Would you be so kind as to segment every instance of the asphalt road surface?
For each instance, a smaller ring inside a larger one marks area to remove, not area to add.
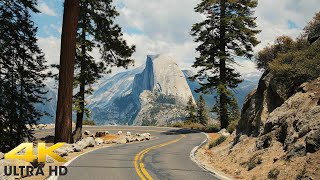
[[[107,130],[113,134],[120,130],[124,132],[129,131],[133,133],[139,132],[140,133],[148,132],[157,138],[153,140],[114,146],[103,148],[84,154],[73,161],[68,165],[68,175],[58,177],[59,180],[146,180],[154,179],[157,180],[207,180],[220,179],[201,168],[190,159],[190,153],[195,146],[197,146],[207,138],[204,134],[192,131],[168,128],[146,127],[111,126],[98,126],[96,127],[86,127],[85,130],[89,130],[94,133],[96,131],[103,131]],[[42,130],[35,133],[38,137],[47,134],[53,134],[52,130]]]

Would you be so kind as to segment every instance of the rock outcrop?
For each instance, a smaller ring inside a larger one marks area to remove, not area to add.
[[[182,71],[171,57],[163,55],[158,55],[154,56],[148,56],[145,69],[141,74],[137,74],[134,81],[132,94],[135,96],[139,95],[140,110],[134,121],[134,125],[142,125],[146,123],[149,125],[168,125],[171,121],[181,120],[186,114],[184,108],[190,97],[193,97],[189,86]]]
[[[276,141],[281,143],[286,154],[285,158],[288,159],[295,156],[302,156],[308,153],[313,153],[320,150],[320,78],[310,82],[302,84],[291,97],[287,97],[288,94],[282,93],[281,88],[272,83],[272,79],[271,74],[266,74],[260,81],[258,89],[250,94],[242,110],[242,116],[237,128],[237,136],[234,143],[237,143],[242,135],[245,135],[257,137],[256,148],[259,149],[269,148]]]
[[[250,93],[247,97],[242,109],[241,115],[241,119],[238,124],[237,129],[237,133],[249,135],[257,136],[261,133],[261,128],[264,124],[268,118],[270,113],[275,109],[283,104],[286,99],[290,96],[274,79],[271,73],[266,72],[262,76],[259,82],[258,88]]]

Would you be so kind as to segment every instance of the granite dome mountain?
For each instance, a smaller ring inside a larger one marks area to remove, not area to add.
[[[200,95],[193,90],[200,87],[199,81],[191,81],[187,78],[194,75],[194,72],[190,70],[181,70],[173,58],[166,55],[148,55],[145,64],[132,70],[119,73],[111,77],[107,76],[99,80],[99,82],[93,85],[94,93],[88,97],[88,107],[92,112],[92,118],[99,124],[117,124],[140,125],[166,125],[176,120],[183,120],[186,114],[184,108],[189,97],[192,96],[196,102]],[[246,78],[244,82],[237,88],[236,97],[241,107],[247,94],[255,88],[259,77],[253,78]],[[203,95],[209,108],[213,106],[215,93]],[[54,122],[54,114],[51,114],[51,117],[46,116],[42,118],[42,123],[49,123]],[[55,103],[51,102],[45,104],[50,109],[55,109]],[[53,89],[51,93],[57,93]]]

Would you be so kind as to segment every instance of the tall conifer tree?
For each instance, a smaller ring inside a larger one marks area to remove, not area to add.
[[[186,118],[187,122],[191,122],[196,123],[197,119],[196,115],[197,111],[196,113],[196,108],[197,108],[195,104],[192,96],[190,96],[188,101],[187,103],[186,110],[188,114]]]
[[[30,11],[37,12],[35,0],[20,1],[16,0],[0,1],[0,4],[0,35],[0,117],[0,145],[1,151],[5,152],[20,144],[27,138],[32,141],[33,137],[32,131],[27,125],[31,126],[35,125],[40,118],[45,113],[36,110],[34,105],[38,103],[43,103],[46,99],[43,95],[47,92],[43,91],[44,86],[43,82],[47,76],[44,72],[47,68],[43,54],[37,44],[36,33],[37,29],[31,19]]]
[[[235,88],[241,83],[240,74],[234,70],[232,64],[235,63],[234,58],[238,56],[251,58],[253,55],[253,47],[259,43],[255,36],[259,31],[254,29],[256,28],[255,17],[253,17],[254,9],[257,5],[257,0],[203,0],[195,7],[195,11],[199,13],[204,14],[206,18],[201,22],[193,25],[191,35],[195,37],[195,42],[200,44],[196,49],[200,54],[200,56],[196,58],[193,67],[202,69],[192,78],[202,80],[201,87],[196,91],[207,93],[212,92],[213,89],[217,89],[219,96],[219,105],[221,128],[225,128],[229,125],[228,116],[228,105],[230,89]]]
[[[199,100],[197,102],[198,109],[197,110],[197,115],[198,123],[199,123],[205,126],[208,124],[209,116],[208,118],[208,113],[205,100],[203,96],[204,95],[200,95]]]
[[[102,73],[110,73],[110,67],[114,66],[127,68],[129,64],[134,62],[130,57],[135,50],[135,46],[128,46],[125,40],[123,39],[121,29],[118,25],[114,23],[115,18],[119,15],[115,8],[112,4],[112,0],[80,0],[80,11],[78,23],[77,40],[75,75],[75,80],[74,82],[75,88],[79,88],[74,98],[74,108],[77,112],[76,130],[74,131],[73,136],[74,141],[81,139],[82,123],[85,114],[89,116],[89,110],[86,108],[85,95],[91,94],[93,90],[90,86],[100,78]],[[101,55],[101,60],[99,62],[92,57],[92,50],[98,48]]]

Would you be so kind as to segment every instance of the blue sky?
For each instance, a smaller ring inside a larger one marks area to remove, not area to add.
[[[185,69],[190,69],[192,63],[197,54],[195,50],[196,45],[193,41],[193,38],[189,35],[192,24],[200,21],[204,18],[199,14],[195,13],[193,9],[201,0],[184,0],[182,5],[180,0],[114,0],[114,4],[120,14],[116,21],[123,29],[124,37],[129,44],[136,44],[137,50],[133,57],[136,61],[136,67],[145,62],[146,55],[164,53],[173,56],[181,67]],[[308,0],[308,4],[303,0],[259,0],[259,4],[256,10],[258,28],[263,31],[258,35],[258,39],[262,42],[255,48],[256,52],[274,41],[277,36],[286,35],[293,37],[297,37],[306,24],[320,8],[319,0]],[[63,0],[39,0],[38,7],[41,13],[33,15],[33,19],[38,27],[38,37],[40,46],[43,50],[49,63],[59,63],[60,36],[63,12]],[[239,68],[242,74],[249,73],[257,73],[253,63],[241,60],[243,68]],[[98,61],[99,57],[98,51],[94,51],[93,55]]]

